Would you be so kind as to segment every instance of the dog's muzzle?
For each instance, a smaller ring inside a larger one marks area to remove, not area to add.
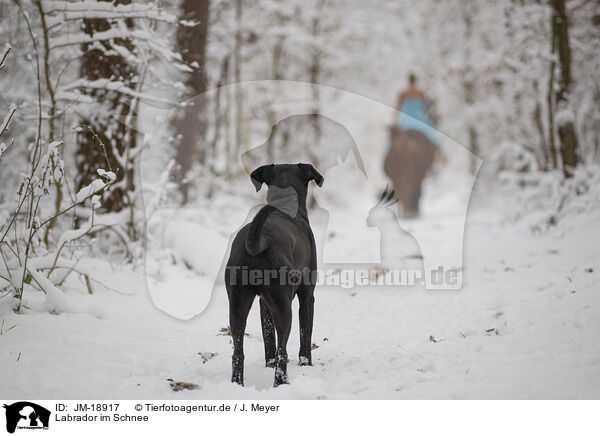
[[[276,208],[293,218],[296,218],[299,206],[298,201],[298,196],[296,191],[294,188],[290,187],[281,188],[276,186],[269,186],[267,197],[267,203],[271,206]]]

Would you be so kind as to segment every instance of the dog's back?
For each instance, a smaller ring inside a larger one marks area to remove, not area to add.
[[[305,267],[311,268],[316,262],[316,256],[314,240],[310,227],[302,221],[291,218],[283,212],[267,204],[257,214],[252,221],[241,229],[234,240],[228,266],[237,266],[263,270],[278,270],[283,267],[291,270],[296,269],[300,270]]]

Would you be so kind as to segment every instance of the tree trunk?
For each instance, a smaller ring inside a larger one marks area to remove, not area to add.
[[[550,64],[550,71],[548,85],[547,103],[548,111],[548,140],[550,153],[552,161],[552,169],[558,169],[558,162],[555,141],[554,109],[554,86],[556,62],[553,58]],[[551,50],[552,56],[554,56],[555,50],[554,38],[552,38]]]
[[[472,54],[470,48],[470,41],[473,37],[473,26],[470,8],[470,5],[464,5],[463,14],[465,29],[465,50],[464,55],[466,68],[463,72],[464,76],[463,83],[463,88],[466,106],[471,108],[475,102],[475,85],[473,81],[473,76],[470,70],[470,66],[472,63]],[[468,142],[469,141],[468,147],[472,154],[469,164],[469,169],[472,174],[476,172],[478,165],[478,154],[480,151],[478,139],[478,135],[474,119],[467,119]]]
[[[310,69],[310,82],[313,86],[312,87],[313,113],[311,115],[311,122],[314,136],[313,141],[315,144],[319,144],[321,139],[321,129],[319,111],[320,113],[320,104],[319,83],[321,72],[321,57],[322,55],[320,47],[314,46],[312,51],[312,55]],[[312,34],[315,39],[320,38],[321,29],[320,14],[318,14],[313,18],[312,27]],[[314,163],[318,164],[317,156],[313,154],[313,149],[309,148]],[[318,5],[320,13],[323,6],[323,2],[321,0]],[[314,198],[310,200],[314,202]]]
[[[241,79],[241,72],[242,58],[241,54],[242,42],[242,0],[236,0],[235,5],[235,18],[236,28],[234,52],[234,67],[235,99],[235,123],[234,127],[235,135],[235,141],[236,159],[242,151],[243,135],[243,102],[244,96],[240,85]]]
[[[133,191],[134,186],[133,175],[133,165],[126,161],[127,150],[135,147],[136,138],[132,129],[119,121],[130,113],[130,108],[126,98],[115,92],[102,89],[95,89],[85,92],[97,101],[98,111],[82,121],[86,126],[78,135],[78,147],[76,153],[78,171],[77,188],[81,189],[97,177],[96,169],[101,168],[113,171],[117,178],[114,187],[103,195],[102,208],[106,211],[118,212],[129,205],[128,192]],[[125,39],[116,39],[112,41],[102,41],[94,43],[104,45],[104,50],[90,44],[83,44],[83,53],[80,70],[82,78],[89,80],[106,79],[110,78],[121,81],[130,88],[136,88],[137,71],[110,47],[117,45],[122,46],[129,50],[133,48],[132,43]],[[91,35],[97,32],[106,31],[111,28],[111,24],[105,19],[84,19],[82,25],[83,31]],[[130,4],[132,0],[114,0],[114,4]],[[132,27],[133,23],[127,20],[127,26]]]
[[[51,143],[55,140],[56,102],[54,87],[51,82],[50,63],[50,39],[46,20],[46,16],[42,5],[41,0],[37,0],[36,4],[40,17],[42,28],[43,46],[43,63],[44,79],[50,103],[48,110],[48,142]],[[54,215],[58,214],[61,209],[63,194],[61,181],[56,181],[56,193],[54,205],[55,210]],[[44,236],[44,242],[48,247],[50,234],[56,223],[56,216],[48,224],[45,229]],[[53,172],[56,168],[57,162],[52,161],[52,166]]]
[[[205,98],[196,97],[205,93],[208,87],[206,69],[206,51],[209,23],[210,0],[183,0],[181,7],[181,19],[198,22],[197,26],[179,26],[177,34],[177,45],[184,62],[194,70],[188,74],[185,83],[194,99],[184,109],[182,114],[174,121],[177,140],[175,159],[178,169],[176,175],[182,197],[182,202],[187,203],[189,195],[189,184],[186,177],[193,163],[197,161],[204,164],[207,153],[207,140],[206,135],[207,127]]]
[[[550,153],[549,148],[547,144],[542,117],[542,105],[538,97],[536,97],[534,112],[533,114],[534,122],[538,131],[539,137],[539,149],[541,153],[541,159],[539,153],[535,153],[539,168],[544,169],[542,170],[547,171],[550,165]],[[536,79],[533,83],[536,94],[539,92],[539,85]]]
[[[214,117],[215,115],[214,124],[213,135],[211,143],[211,151],[215,157],[218,153],[218,146],[221,135],[222,126],[225,124],[225,132],[223,132],[224,142],[226,145],[228,139],[227,132],[227,101],[224,102],[225,110],[221,109],[222,99],[221,92],[227,81],[228,77],[230,56],[226,55],[221,63],[221,70],[218,82],[217,81],[214,103]],[[211,168],[213,173],[217,173],[216,162],[214,158],[211,163]],[[226,148],[224,153],[227,153]]]
[[[570,177],[578,161],[577,150],[578,152],[578,142],[573,120],[570,114],[571,111],[569,99],[569,93],[572,81],[571,68],[571,51],[569,41],[569,33],[568,19],[566,11],[565,0],[551,0],[553,10],[552,25],[552,35],[553,41],[557,50],[559,63],[559,79],[558,88],[556,92],[556,109],[558,113],[556,120],[564,173],[566,177]]]
[[[272,52],[272,76],[273,80],[282,80],[284,76],[281,69],[282,59],[284,51],[285,36],[278,36]],[[271,126],[275,126],[277,122],[277,111],[268,104],[266,107],[266,116],[270,127]],[[268,162],[275,162],[275,147],[267,147],[267,152]],[[278,17],[277,25],[283,27],[285,23],[284,19],[282,17]]]

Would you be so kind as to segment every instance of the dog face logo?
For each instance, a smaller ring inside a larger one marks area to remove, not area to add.
[[[6,410],[6,428],[9,433],[14,433],[17,428],[22,429],[48,429],[50,417],[50,411],[43,407],[31,402],[21,401],[23,402],[17,402],[10,405],[2,405]]]

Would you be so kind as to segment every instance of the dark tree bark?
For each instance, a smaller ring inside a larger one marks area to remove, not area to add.
[[[568,110],[569,106],[569,93],[572,81],[571,66],[571,51],[569,41],[569,25],[566,11],[565,0],[551,0],[553,10],[552,23],[552,36],[558,56],[559,66],[559,75],[558,88],[556,92],[556,107],[558,111]],[[578,142],[573,120],[567,117],[561,116],[557,120],[558,135],[560,143],[560,148],[563,164],[563,170],[566,177],[570,177],[574,168],[578,162]]]
[[[536,157],[538,161],[539,167],[546,171],[547,171],[550,165],[550,152],[548,147],[546,143],[546,139],[542,117],[542,105],[539,99],[537,97],[536,100],[533,116],[536,127],[538,131],[539,137],[539,149],[541,152],[541,160],[538,155],[540,154],[536,153]],[[536,92],[539,92],[539,88],[538,81],[534,79],[533,85]]]
[[[133,190],[133,166],[125,164],[123,158],[126,154],[127,149],[134,148],[136,139],[133,129],[125,125],[121,120],[130,113],[129,99],[118,93],[102,89],[84,91],[97,102],[97,109],[93,115],[83,120],[85,127],[78,135],[76,157],[78,168],[78,178],[76,182],[78,190],[98,177],[96,171],[99,168],[113,171],[117,178],[115,186],[103,195],[102,207],[106,211],[120,211],[129,206],[130,199],[127,194]],[[103,41],[94,43],[104,46],[105,50],[90,44],[83,44],[83,53],[80,70],[82,78],[87,80],[110,79],[123,82],[127,87],[135,89],[137,74],[136,69],[113,51],[110,46],[119,45],[130,50],[134,49],[131,41],[124,39],[116,39],[112,41]],[[111,28],[111,24],[105,19],[83,19],[82,30],[91,35]],[[114,0],[114,4],[129,4],[132,0]],[[127,26],[132,27],[133,23],[128,21]]]
[[[548,85],[547,104],[548,108],[547,112],[548,116],[548,140],[550,153],[552,161],[552,169],[558,169],[558,161],[555,142],[554,108],[554,103],[555,95],[554,88],[556,61],[553,59],[550,64],[550,71]],[[552,48],[551,52],[554,57],[555,47],[554,38],[552,38],[551,48]]]
[[[183,0],[181,7],[181,19],[197,22],[197,26],[180,26],[177,35],[177,45],[184,62],[194,70],[188,74],[185,82],[190,92],[190,97],[195,97],[206,92],[207,88],[206,61],[206,51],[209,23],[210,0]],[[186,179],[187,174],[194,162],[204,163],[207,149],[205,101],[200,97],[191,102],[175,120],[174,125],[177,138],[175,160],[178,166],[176,177],[182,196],[182,203],[188,202],[190,184]]]
[[[235,114],[234,123],[235,141],[234,145],[235,149],[234,159],[240,155],[243,148],[244,136],[243,138],[244,126],[244,96],[242,88],[240,85],[242,74],[242,47],[243,43],[242,32],[243,6],[243,0],[235,0],[235,20],[236,30],[234,42],[233,59],[233,74],[235,86],[234,88],[235,100]]]
[[[312,86],[312,95],[314,107],[312,117],[312,124],[314,136],[313,141],[315,143],[319,143],[322,135],[320,121],[320,97],[318,84],[319,84],[321,73],[321,62],[322,52],[320,47],[316,46],[312,49],[310,69],[310,83],[316,86]],[[312,34],[315,39],[319,38],[321,34],[321,17],[319,13],[313,18],[312,25]],[[323,1],[318,2],[318,11],[320,12],[323,7]],[[310,199],[310,208],[314,206],[315,200],[312,196]],[[318,159],[311,151],[313,162],[318,163]]]
[[[466,5],[464,11],[465,39],[467,43],[465,45],[465,57],[467,68],[464,72],[463,87],[466,105],[472,107],[475,103],[475,86],[473,78],[473,74],[469,70],[469,66],[472,61],[472,55],[469,42],[473,37],[473,24],[470,9],[470,5]],[[472,115],[467,124],[468,136],[468,148],[473,154],[470,160],[470,171],[473,175],[477,170],[479,161],[478,156],[480,149],[478,139],[478,133]]]
[[[226,84],[228,76],[230,55],[226,55],[221,62],[221,69],[218,81],[216,87],[214,102],[214,112],[215,116],[213,134],[210,147],[212,152],[216,152],[221,133],[222,128],[225,119],[225,124],[227,123],[227,119],[226,115],[222,109],[222,98],[221,93],[222,87]],[[213,165],[212,169],[213,173],[217,172],[213,161]]]

